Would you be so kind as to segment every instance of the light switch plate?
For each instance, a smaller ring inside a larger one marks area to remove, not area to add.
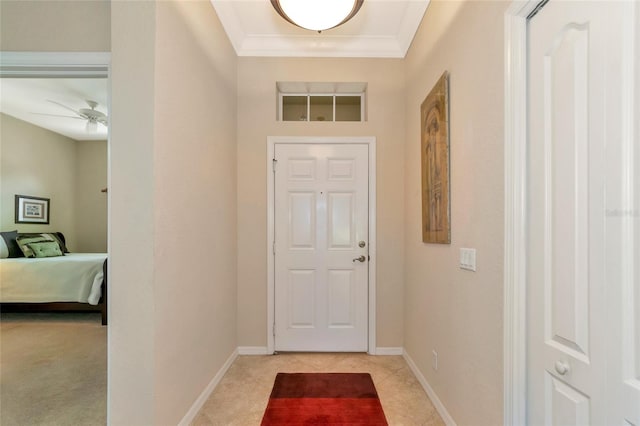
[[[465,270],[476,271],[476,249],[472,248],[460,248],[460,268]]]

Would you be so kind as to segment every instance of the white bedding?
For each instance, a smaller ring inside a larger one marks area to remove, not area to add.
[[[100,253],[71,253],[63,256],[44,258],[14,258],[0,259],[0,302],[5,303],[21,302],[25,303],[62,302],[79,302],[97,305],[101,295],[101,286],[103,278],[103,264],[108,254]]]

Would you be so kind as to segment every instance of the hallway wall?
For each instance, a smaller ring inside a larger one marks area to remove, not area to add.
[[[112,6],[112,144],[111,195],[112,282],[110,328],[110,424],[178,424],[237,347],[236,334],[236,165],[236,56],[210,3],[204,0],[187,2],[114,2]]]
[[[402,224],[403,176],[404,106],[403,102],[404,82],[403,61],[396,59],[275,58],[258,58],[240,57],[239,61],[238,84],[238,199],[238,252],[241,260],[238,264],[238,346],[267,346],[267,241],[266,156],[267,136],[377,136],[377,331],[377,347],[402,347],[403,310],[403,228]],[[277,96],[276,81],[357,82],[367,82],[367,122],[284,122],[276,120]]]
[[[503,333],[503,111],[503,15],[509,3],[500,1],[432,1],[406,58],[405,221],[405,313],[404,344],[407,351],[458,425],[494,425],[502,423]],[[451,245],[424,244],[421,237],[420,105],[435,83],[446,69],[450,74],[450,143]],[[458,268],[460,247],[477,248],[477,272],[464,271]],[[438,371],[432,369],[432,349],[438,352]]]
[[[155,390],[157,394],[155,424],[177,424],[234,352],[237,346],[236,305],[236,126],[237,62],[235,54],[209,1],[158,1],[156,20],[155,130],[154,165],[155,187],[155,296],[157,315],[154,329],[156,340]]]

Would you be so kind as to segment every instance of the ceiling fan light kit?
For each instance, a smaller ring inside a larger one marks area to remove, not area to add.
[[[272,5],[278,14],[287,21],[299,27],[319,32],[339,26],[350,20],[361,8],[364,0],[271,0]]]
[[[98,128],[98,121],[88,120],[86,124],[85,128],[87,132],[92,133],[97,132]]]

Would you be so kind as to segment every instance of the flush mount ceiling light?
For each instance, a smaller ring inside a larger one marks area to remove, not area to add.
[[[270,0],[276,11],[287,21],[299,27],[320,32],[329,29],[336,27],[345,23],[353,17],[359,10],[365,0]]]

